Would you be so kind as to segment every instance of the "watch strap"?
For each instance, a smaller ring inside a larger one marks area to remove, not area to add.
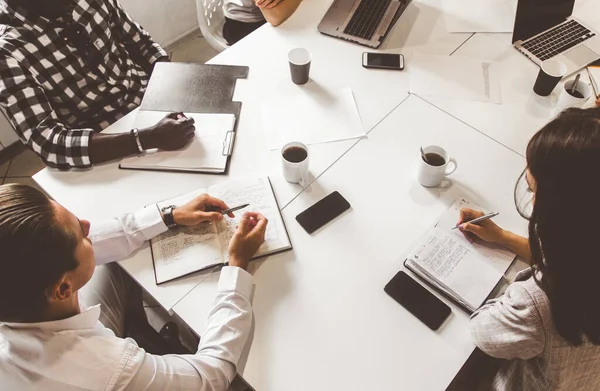
[[[166,226],[170,229],[177,227],[177,225],[174,220],[173,213],[173,212],[176,208],[176,206],[172,205],[168,206],[161,209],[163,216],[163,220]]]

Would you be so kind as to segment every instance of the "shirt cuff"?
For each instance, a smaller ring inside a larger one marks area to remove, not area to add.
[[[242,295],[249,300],[252,289],[252,275],[238,267],[226,266],[222,268],[218,285],[218,292],[224,292],[233,291]]]
[[[155,43],[154,43],[148,54],[148,60],[150,64],[150,65],[154,65],[157,61],[159,59],[163,57],[168,57],[168,53],[159,45]]]
[[[136,213],[134,218],[138,227],[140,227],[140,230],[145,240],[149,240],[162,233],[167,231],[168,229],[163,220],[157,205],[153,205],[146,207]]]

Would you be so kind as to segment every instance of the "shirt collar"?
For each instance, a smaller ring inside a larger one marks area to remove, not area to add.
[[[29,323],[15,323],[9,322],[3,323],[4,326],[15,329],[39,329],[56,332],[71,330],[80,330],[93,328],[98,323],[101,312],[100,304],[88,308],[76,315],[65,319],[47,322]]]

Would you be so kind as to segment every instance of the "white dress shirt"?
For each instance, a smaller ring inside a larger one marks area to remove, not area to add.
[[[148,354],[131,339],[121,339],[99,322],[100,305],[87,308],[82,304],[81,313],[69,318],[56,321],[24,324],[18,323],[0,323],[0,389],[13,391],[26,390],[62,391],[79,390],[168,390],[225,391],[235,376],[237,364],[248,336],[252,319],[252,310],[249,298],[252,286],[252,276],[238,267],[224,267],[221,272],[217,295],[196,355],[171,355],[159,356]],[[120,260],[138,248],[146,241],[166,230],[157,208],[149,207],[137,213],[126,214],[107,223],[93,226],[91,235],[98,264]]]

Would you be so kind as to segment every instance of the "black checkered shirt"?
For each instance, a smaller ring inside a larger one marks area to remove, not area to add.
[[[100,131],[140,105],[154,63],[167,54],[139,24],[135,23],[116,0],[73,0],[74,11],[55,21],[31,14],[21,7],[12,7],[4,0],[0,0],[0,104],[22,141],[35,151],[51,167],[66,169],[74,167],[85,168],[91,166],[89,151],[90,133]],[[68,22],[77,27],[86,44],[75,47],[65,39]]]

